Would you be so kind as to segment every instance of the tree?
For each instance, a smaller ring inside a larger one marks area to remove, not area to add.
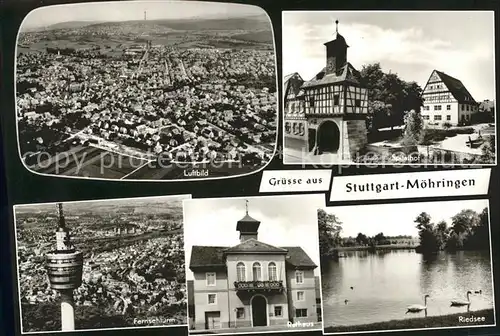
[[[374,130],[384,127],[391,127],[402,124],[404,120],[404,111],[414,110],[419,111],[424,102],[421,97],[422,89],[416,82],[407,82],[399,78],[396,73],[384,73],[379,63],[364,65],[360,72],[360,83],[368,88],[369,112],[368,127]]]
[[[355,239],[358,245],[367,245],[369,241],[368,242],[368,238],[365,234],[361,233],[358,233],[357,237]]]
[[[419,231],[420,244],[417,249],[417,252],[424,253],[433,253],[439,251],[440,248],[438,239],[434,230],[434,224],[431,223],[431,217],[427,213],[423,212],[418,215],[414,222],[417,223],[416,227]]]
[[[473,227],[477,226],[480,222],[480,218],[478,213],[473,210],[467,209],[459,212],[459,213],[452,217],[452,228],[451,226],[452,231],[458,235],[464,234],[466,235],[470,235],[472,231]]]
[[[387,243],[387,239],[386,238],[382,232],[381,232],[376,235],[375,235],[373,239],[374,239],[374,243],[377,245],[385,245]]]
[[[318,209],[318,220],[319,240],[320,254],[322,257],[333,256],[335,257],[337,253],[334,249],[339,246],[340,246],[341,242],[340,233],[342,229],[341,223],[335,215],[326,213],[323,209]]]
[[[444,221],[440,221],[440,222],[436,224],[435,231],[436,231],[437,243],[439,247],[440,251],[446,247],[446,243],[448,238],[448,227],[446,222]]]

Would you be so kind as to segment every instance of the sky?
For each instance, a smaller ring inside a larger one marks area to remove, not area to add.
[[[460,11],[442,12],[353,12],[343,11],[291,12],[283,12],[283,76],[297,71],[305,80],[312,79],[326,64],[324,43],[333,39],[335,34],[335,20],[339,20],[339,33],[345,38],[348,45],[347,59],[359,71],[363,65],[379,62],[383,71],[396,73],[405,81],[415,81],[423,88],[434,69],[442,71],[462,81],[476,101],[495,98],[494,79],[494,19],[493,12],[478,11],[472,12]]]
[[[414,220],[421,212],[426,212],[430,215],[432,223],[437,223],[444,219],[450,226],[452,217],[464,209],[471,209],[479,213],[488,205],[488,200],[467,200],[465,201],[427,202],[409,203],[385,204],[354,206],[332,207],[323,208],[328,213],[335,214],[342,224],[341,237],[356,237],[359,232],[363,233],[368,236],[373,236],[381,232],[386,236],[409,235],[416,237],[418,234]]]
[[[216,246],[224,246],[231,247],[239,244],[239,233],[236,229],[237,221],[245,217],[245,200],[248,200],[249,215],[255,219],[261,222],[258,233],[258,240],[274,246],[300,246],[318,266],[315,272],[319,276],[319,243],[317,224],[317,209],[324,207],[325,201],[324,195],[301,195],[299,196],[265,196],[241,198],[195,199],[184,201],[184,220],[186,265],[189,265],[193,245]],[[187,270],[187,279],[193,279],[192,271]]]
[[[22,29],[30,29],[43,27],[58,23],[74,21],[97,21],[102,22],[138,20],[144,20],[144,11],[147,11],[147,20],[164,19],[178,19],[200,17],[204,18],[217,17],[237,17],[251,15],[261,15],[265,13],[260,7],[247,5],[224,3],[214,3],[198,1],[165,1],[161,0],[151,1],[135,1],[128,1],[100,2],[61,5],[47,6],[38,8],[29,13],[25,18],[22,24]]]

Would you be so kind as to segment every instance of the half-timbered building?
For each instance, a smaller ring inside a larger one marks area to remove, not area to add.
[[[367,144],[366,117],[368,113],[368,90],[360,82],[359,72],[347,61],[347,50],[348,46],[344,37],[338,33],[338,20],[335,39],[324,44],[326,48],[326,66],[310,80],[303,83],[296,93],[303,103],[303,111],[298,115],[306,121],[307,132],[305,132],[303,146],[307,148],[307,152],[318,155],[326,153],[336,154],[343,161],[349,161]],[[293,130],[286,125],[293,125],[293,114],[285,113],[285,137],[292,137]],[[285,106],[290,106],[286,100],[291,98],[285,94]],[[293,91],[289,82],[288,92]],[[290,142],[285,138],[285,146]]]
[[[423,90],[422,97],[424,100],[421,110],[421,114],[425,122],[429,124],[443,124],[447,123],[453,125],[467,124],[471,122],[472,115],[478,112],[479,105],[474,99],[463,83],[459,80],[438,70],[433,70]]]

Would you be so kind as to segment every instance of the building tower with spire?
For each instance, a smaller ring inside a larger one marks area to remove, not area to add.
[[[60,202],[57,206],[59,220],[56,235],[56,249],[46,254],[46,267],[51,288],[59,292],[61,301],[61,325],[62,331],[71,331],[75,329],[74,316],[74,307],[73,290],[81,286],[82,281],[83,261],[83,256],[82,252],[76,250],[72,243],[69,230],[66,226],[62,205]]]
[[[301,106],[301,111],[294,113],[285,113],[285,148],[290,138],[297,138],[301,140],[300,149],[309,152],[311,156],[326,154],[330,155],[329,163],[351,162],[367,142],[366,117],[368,113],[368,90],[361,84],[359,72],[347,61],[347,51],[349,47],[345,39],[339,32],[339,21],[335,20],[335,39],[324,43],[326,51],[325,67],[309,81],[303,81],[300,87],[292,84],[301,82],[298,73],[288,77],[288,84],[285,80],[285,106]],[[294,130],[306,128],[297,137]],[[288,99],[292,99],[289,104]]]

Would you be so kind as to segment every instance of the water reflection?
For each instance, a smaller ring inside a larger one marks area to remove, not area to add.
[[[415,253],[414,250],[387,250],[374,252],[364,251],[347,251],[336,261],[330,261],[322,264],[322,276],[325,326],[356,325],[408,318],[441,315],[479,310],[493,307],[493,299],[490,257],[488,253],[473,251],[461,251],[454,253],[440,253],[428,256]],[[426,293],[430,296],[427,302],[427,309],[417,313],[406,313],[408,305],[417,304],[423,305]],[[451,306],[451,301],[455,299],[465,300],[467,291],[471,291],[470,305],[461,307]]]

